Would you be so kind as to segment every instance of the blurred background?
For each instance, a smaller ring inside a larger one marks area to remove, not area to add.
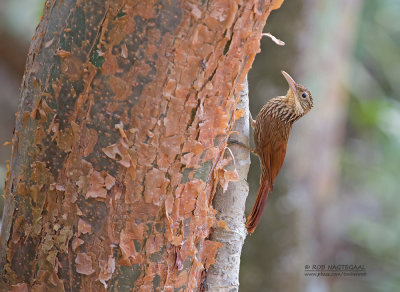
[[[299,83],[306,85],[312,93],[315,105],[312,111],[295,125],[289,142],[287,158],[275,184],[274,192],[270,195],[262,221],[255,233],[247,238],[242,255],[241,282],[240,290],[244,292],[257,291],[296,291],[317,292],[400,291],[400,32],[400,0],[288,0],[269,17],[265,30],[286,42],[285,47],[279,47],[266,37],[262,41],[262,51],[257,57],[249,74],[251,109],[254,117],[269,98],[287,93],[287,84],[279,70],[285,70]],[[29,43],[42,11],[44,0],[1,0],[0,8],[0,144],[11,140],[19,94],[19,88],[24,68]],[[316,265],[347,264],[364,265],[367,276],[313,277],[304,275],[304,265]],[[250,193],[247,203],[248,213],[254,201],[259,183],[259,159],[252,156],[252,165],[249,177]],[[11,146],[0,146],[0,184],[3,184]]]

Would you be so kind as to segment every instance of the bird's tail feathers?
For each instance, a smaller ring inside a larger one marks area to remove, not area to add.
[[[272,190],[272,185],[269,181],[268,179],[263,179],[260,187],[258,191],[257,197],[252,210],[246,221],[246,228],[248,232],[249,233],[253,233],[255,230],[261,218],[264,208],[266,202],[268,197],[269,192]]]

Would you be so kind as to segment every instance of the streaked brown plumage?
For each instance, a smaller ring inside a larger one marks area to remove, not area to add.
[[[273,98],[266,103],[260,111],[255,121],[251,120],[252,127],[254,128],[254,139],[255,147],[254,152],[260,157],[261,167],[260,185],[255,203],[251,212],[247,219],[246,226],[249,233],[253,233],[259,222],[269,193],[273,188],[273,183],[283,163],[285,157],[288,140],[293,123],[307,113],[313,106],[313,100],[311,94],[308,89],[301,85],[297,84],[286,72],[281,71],[290,86],[286,96],[280,96]]]

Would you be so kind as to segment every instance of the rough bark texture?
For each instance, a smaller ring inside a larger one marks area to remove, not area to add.
[[[239,277],[240,259],[242,248],[247,232],[245,226],[245,219],[243,216],[245,208],[245,203],[249,189],[247,181],[247,177],[250,165],[250,152],[239,145],[233,144],[228,146],[232,151],[225,151],[224,158],[234,157],[234,161],[232,160],[226,168],[229,171],[235,169],[239,176],[239,180],[230,182],[225,190],[221,187],[218,188],[213,201],[213,206],[218,212],[216,216],[219,222],[226,222],[216,228],[212,234],[211,239],[222,243],[216,255],[215,262],[210,268],[207,274],[206,284],[210,291],[238,291],[239,287]],[[243,117],[236,120],[233,129],[234,133],[230,136],[245,145],[249,146],[249,105],[248,84],[246,78],[237,106],[237,110],[246,112]]]
[[[236,177],[236,172],[222,169],[230,161],[222,157],[234,120],[243,114],[236,111],[236,97],[259,48],[261,32],[270,10],[279,6],[282,1],[148,1],[97,1],[49,0],[31,45],[22,86],[20,107],[16,123],[10,172],[6,187],[6,202],[1,233],[0,271],[3,281],[17,289],[31,288],[35,291],[103,291],[107,286],[109,291],[200,290],[221,243],[208,239],[213,228],[217,225],[216,212],[211,203],[218,183],[225,185]]]

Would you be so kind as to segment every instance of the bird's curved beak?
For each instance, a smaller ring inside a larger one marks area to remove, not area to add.
[[[295,93],[296,91],[296,83],[293,79],[287,72],[283,71],[281,71],[281,72],[285,78],[293,92]]]

